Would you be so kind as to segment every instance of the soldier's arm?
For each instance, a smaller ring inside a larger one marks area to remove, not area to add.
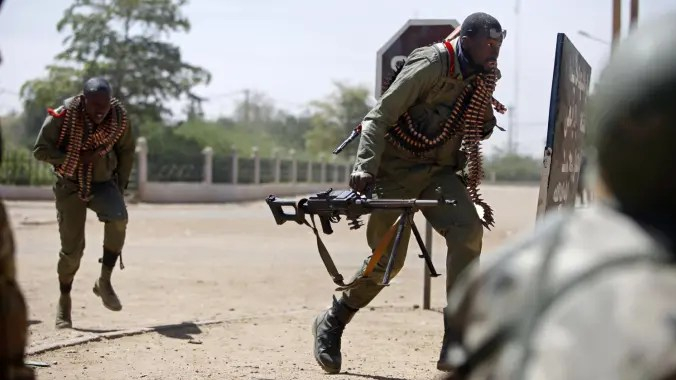
[[[65,152],[60,151],[57,145],[61,125],[63,121],[63,117],[57,117],[50,115],[48,115],[41,128],[34,145],[33,156],[38,160],[47,162],[53,165],[59,165],[63,163],[66,156]]]
[[[483,124],[482,129],[483,129],[482,138],[484,140],[488,139],[492,134],[497,124],[497,122],[492,105],[489,103],[488,107],[484,116],[485,123]]]
[[[126,130],[115,145],[114,148],[116,154],[118,158],[117,177],[118,185],[121,190],[126,190],[134,161],[136,144],[134,138],[131,124],[128,120]]]
[[[443,72],[442,64],[434,48],[430,47],[423,49],[418,49],[411,54],[402,70],[392,84],[362,121],[362,130],[354,170],[363,171],[376,175],[380,163],[380,159],[385,146],[384,136],[388,128],[394,125],[400,116],[411,107],[421,94],[430,89],[440,78]]]

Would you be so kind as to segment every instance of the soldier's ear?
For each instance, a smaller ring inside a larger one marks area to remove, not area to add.
[[[461,38],[460,36],[460,41],[461,47],[462,49],[467,51],[471,50],[471,43],[472,41],[470,37],[468,36],[462,36]]]

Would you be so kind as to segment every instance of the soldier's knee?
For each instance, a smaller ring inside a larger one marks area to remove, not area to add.
[[[120,232],[122,233],[126,231],[128,221],[125,217],[124,219],[112,220],[106,222],[106,228],[108,228],[116,232]]]
[[[445,227],[441,231],[449,247],[458,244],[479,250],[482,242],[484,229],[480,219],[476,218],[476,219],[460,223],[456,223]]]
[[[57,266],[57,271],[60,277],[65,282],[69,282],[78,270],[79,269],[81,260],[83,255],[84,249],[79,249],[74,251],[65,251],[61,250],[59,254],[59,258]]]

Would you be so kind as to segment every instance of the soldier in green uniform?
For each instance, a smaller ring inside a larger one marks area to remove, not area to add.
[[[135,155],[135,142],[125,109],[119,101],[112,97],[112,89],[108,82],[101,78],[92,78],[85,82],[82,93],[65,101],[63,105],[55,110],[50,110],[35,143],[34,158],[53,164],[57,178],[52,191],[55,195],[58,225],[61,244],[57,269],[60,291],[56,321],[56,328],[72,328],[70,291],[85,248],[85,225],[87,209],[93,210],[104,225],[103,254],[101,260],[101,273],[93,288],[94,293],[101,298],[104,306],[113,311],[121,310],[121,304],[111,284],[111,275],[118,259],[123,269],[121,254],[124,245],[128,218],[123,192],[127,187]]]
[[[676,186],[676,161],[673,150],[676,142],[676,50],[676,11],[641,24],[616,48],[589,101],[586,127],[590,146],[587,151],[596,182],[595,200],[589,208],[547,215],[534,235],[515,241],[463,275],[449,298],[451,342],[446,362],[457,371],[448,379],[546,379],[550,380],[579,379],[676,380]]]
[[[3,202],[0,199],[0,379],[9,380],[35,380],[35,372],[24,364],[25,348],[27,344],[28,320],[26,303],[16,278],[15,252],[14,241],[9,219]],[[2,163],[3,151],[2,129],[0,127],[0,164]],[[4,1],[0,0],[0,9]],[[0,64],[3,59],[0,55]]]
[[[479,196],[477,187],[481,177],[481,158],[478,146],[481,140],[490,136],[496,124],[493,108],[500,112],[506,111],[492,96],[499,75],[497,60],[505,32],[496,18],[484,13],[474,13],[464,20],[458,37],[414,50],[409,56],[397,76],[362,122],[362,132],[350,185],[356,192],[372,192],[374,198],[408,198],[437,199],[439,190],[447,199],[457,200],[457,206],[441,206],[424,210],[424,215],[438,233],[445,238],[448,249],[446,289],[450,291],[459,273],[472,261],[479,257],[482,247],[483,227],[492,224],[492,212]],[[313,326],[315,359],[326,372],[339,373],[341,365],[341,337],[345,327],[358,310],[369,304],[383,288],[381,284],[393,242],[391,240],[371,274],[343,292],[339,301],[334,297],[332,306],[317,316]],[[371,213],[367,228],[367,241],[372,253],[396,221],[399,213],[385,210]],[[395,276],[403,266],[410,232],[407,228],[399,246],[391,276]],[[475,205],[483,207],[483,220],[478,214]],[[356,276],[360,278],[366,266],[367,259]],[[467,177],[460,174],[467,167]],[[446,346],[444,337],[442,356]]]
[[[26,303],[16,279],[16,270],[14,254],[14,241],[9,219],[3,203],[0,201],[0,379],[15,380],[34,380],[34,374],[32,370],[24,365],[25,348],[27,343],[28,324]],[[0,130],[0,161],[2,157],[2,138]]]

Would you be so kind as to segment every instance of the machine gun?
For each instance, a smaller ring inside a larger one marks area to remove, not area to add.
[[[373,270],[394,235],[394,241],[381,285],[385,286],[389,285],[390,276],[396,253],[406,225],[410,226],[421,250],[419,257],[424,258],[432,277],[438,276],[422,238],[415,224],[413,216],[420,208],[447,205],[455,206],[457,201],[445,199],[441,194],[437,200],[401,199],[373,199],[349,190],[336,190],[330,189],[302,199],[297,202],[279,199],[274,195],[267,196],[266,202],[269,206],[277,224],[281,225],[288,221],[309,226],[313,231],[317,239],[318,251],[326,267],[334,282],[339,286],[337,290],[342,290],[350,288],[358,281],[368,277]],[[361,276],[348,284],[344,282],[320,237],[314,219],[315,215],[319,217],[322,229],[325,234],[333,234],[331,223],[338,223],[343,215],[348,220],[351,231],[359,228],[364,224],[359,218],[377,209],[402,210],[397,223],[392,226],[379,243]],[[283,207],[293,208],[294,213],[285,213]],[[310,215],[312,225],[307,221],[306,215]]]

